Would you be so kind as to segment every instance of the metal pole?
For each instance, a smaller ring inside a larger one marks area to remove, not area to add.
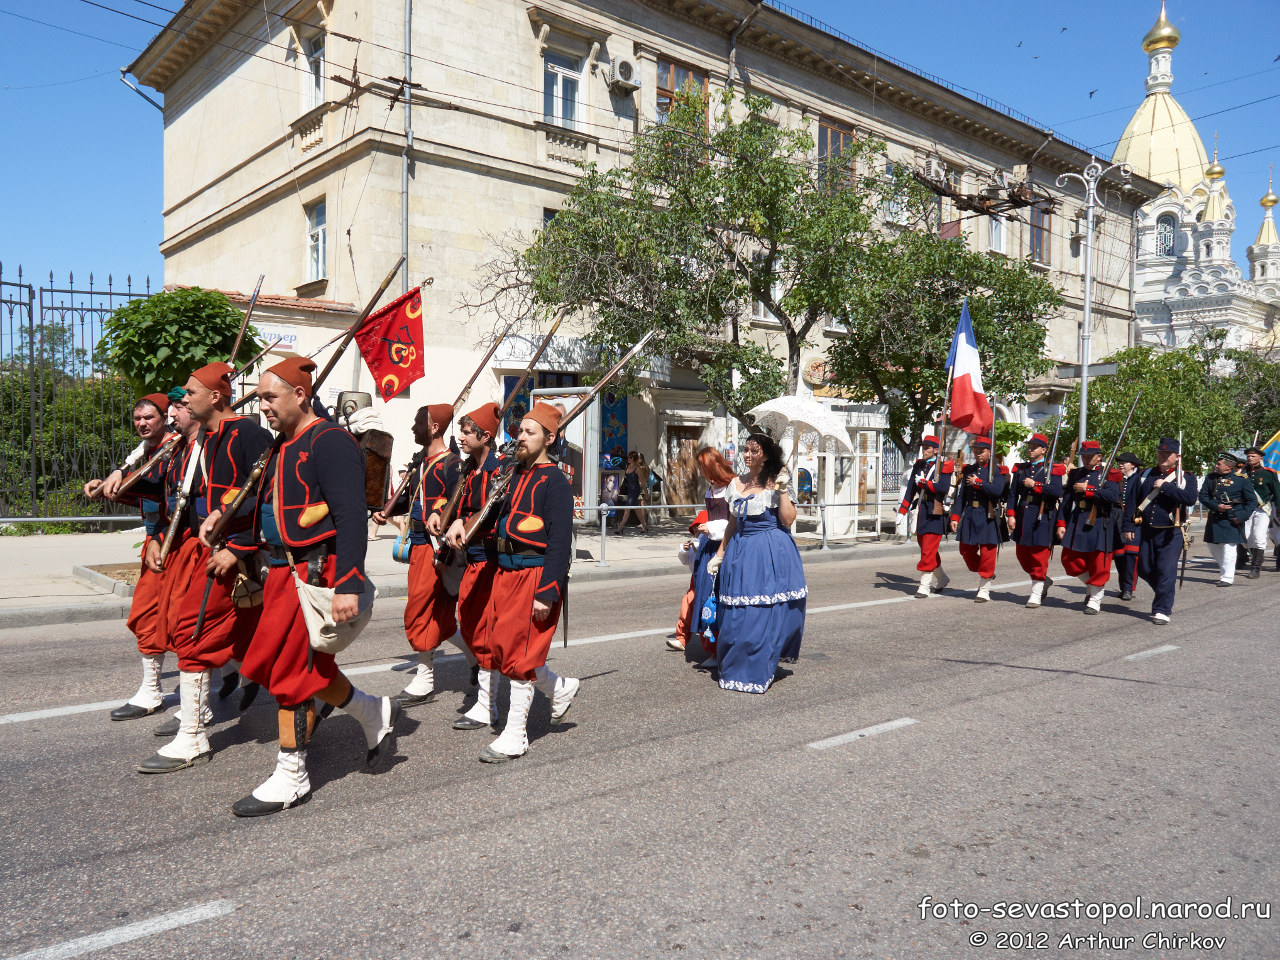
[[[606,543],[607,527],[609,506],[602,502],[599,506],[600,528],[600,557],[598,565],[602,567],[607,566],[606,557]]]
[[[821,519],[822,531],[822,543],[821,550],[826,551],[831,551],[828,542],[827,519],[827,506],[824,499],[818,502]],[[855,509],[855,517],[856,515],[856,507]]]
[[[409,274],[408,264],[409,248],[409,171],[414,140],[412,116],[412,0],[405,0],[404,43],[404,59],[405,85],[403,89],[405,100],[405,111],[404,118],[406,143],[402,159],[401,210],[402,214],[401,237],[402,254],[406,264],[402,284],[402,294],[408,292]]]
[[[1078,441],[1082,445],[1087,435],[1088,391],[1089,367],[1091,357],[1094,239],[1098,200],[1097,187],[1100,181],[1113,170],[1119,170],[1127,181],[1133,172],[1128,164],[1113,164],[1104,168],[1097,160],[1092,160],[1082,174],[1068,173],[1060,175],[1055,182],[1060,188],[1065,187],[1070,179],[1078,180],[1084,189],[1087,219],[1085,245],[1083,324],[1080,340],[1081,372],[1081,396]]]

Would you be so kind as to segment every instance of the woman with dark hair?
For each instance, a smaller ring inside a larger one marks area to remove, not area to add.
[[[703,650],[708,656],[715,657],[714,638],[709,636],[714,624],[703,619],[702,612],[708,597],[714,590],[714,578],[707,570],[708,565],[719,549],[729,520],[729,509],[726,492],[735,475],[729,462],[717,451],[710,447],[703,447],[696,456],[697,463],[707,483],[705,498],[707,521],[693,532],[698,536],[697,545],[692,564],[694,594],[690,614],[690,635],[700,637]],[[688,652],[696,659],[701,659],[696,649]]]
[[[797,661],[803,631],[807,588],[799,552],[789,530],[797,515],[786,489],[787,478],[779,478],[784,466],[779,446],[764,433],[749,435],[743,450],[748,473],[738,477],[728,486],[727,497],[730,513],[725,537],[708,566],[709,574],[717,576],[717,652],[721,689],[755,693],[766,693],[775,678],[778,663]]]
[[[647,467],[644,467],[643,457],[637,451],[631,451],[628,455],[625,473],[622,479],[619,498],[617,502],[618,506],[623,508],[620,513],[620,518],[613,532],[620,535],[624,532],[632,511],[627,508],[639,506],[642,500],[643,490],[642,477],[647,480]],[[643,533],[648,533],[648,524],[646,511],[635,510]]]

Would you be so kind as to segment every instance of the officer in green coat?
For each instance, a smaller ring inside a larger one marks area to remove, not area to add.
[[[1255,446],[1246,451],[1243,475],[1251,481],[1258,500],[1258,506],[1245,523],[1244,532],[1250,567],[1249,578],[1258,579],[1265,554],[1269,532],[1276,530],[1276,510],[1280,502],[1280,480],[1275,471],[1265,466],[1263,450]],[[1280,545],[1277,546],[1276,570],[1280,570]]]
[[[1219,587],[1229,587],[1234,581],[1237,545],[1244,543],[1244,523],[1257,507],[1258,500],[1250,480],[1234,473],[1240,462],[1236,456],[1224,451],[1218,455],[1215,471],[1206,477],[1201,487],[1199,500],[1206,513],[1205,540],[1219,566]]]

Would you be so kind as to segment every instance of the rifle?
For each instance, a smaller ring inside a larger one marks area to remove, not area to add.
[[[233,366],[247,330],[251,316],[255,308],[265,276],[260,274],[249,304],[244,316],[228,360],[228,364]]]
[[[1059,417],[1049,452],[1045,462],[1045,472],[1043,484],[1047,486],[1050,482],[1059,439],[1062,422],[1063,418]],[[1046,507],[1046,494],[1042,494],[1039,509],[1038,519],[1043,519]]]
[[[1190,522],[1189,511],[1183,506],[1179,508],[1182,514],[1182,520],[1179,525],[1183,539],[1183,545],[1180,563],[1180,573],[1178,586],[1180,588],[1185,579],[1186,566],[1191,539],[1189,534]],[[1176,482],[1179,490],[1182,489],[1183,472],[1181,464],[1181,453],[1183,432],[1179,430],[1179,446],[1178,463],[1176,471]]]
[[[991,431],[991,447],[988,462],[988,476],[987,483],[989,487],[993,484],[994,478],[996,455],[996,448],[995,431],[996,419],[995,408],[993,405],[993,421]],[[993,521],[996,519],[995,510],[995,501],[989,499],[987,505],[987,517],[988,521]]]
[[[278,338],[262,349],[251,359],[230,375],[229,379],[233,380],[245,374],[250,370],[270,351],[283,342],[283,338]],[[248,403],[257,395],[251,391],[231,404],[231,409],[236,410]]]
[[[495,477],[490,493],[480,511],[473,515],[464,526],[461,545],[466,546],[506,493],[513,478],[518,459],[513,455],[510,460]],[[632,359],[638,354],[657,331],[652,329],[628,350],[619,360],[561,420],[557,432],[561,436],[569,424],[580,415],[602,390],[622,369]]]
[[[1142,392],[1140,389],[1137,394],[1111,454],[1104,467],[1100,477],[1101,484],[1105,484],[1115,461]],[[1090,509],[1088,525],[1092,527],[1097,522],[1098,509],[1096,501]]]
[[[948,366],[948,379],[944,397],[944,402],[939,432],[939,444],[937,458],[934,465],[935,479],[940,479],[942,472],[943,459],[945,455],[946,429],[949,413],[949,404],[952,382],[952,368]],[[944,503],[945,495],[940,497],[934,492],[933,497],[932,515],[937,516],[945,515],[946,509]]]
[[[549,346],[567,311],[567,307],[562,307],[552,327],[539,345],[524,372],[516,382],[516,387],[498,412],[498,425],[500,426],[520,394],[534,374],[534,366]],[[472,463],[471,469],[464,474],[458,474],[458,480],[449,494],[449,498],[440,512],[440,529],[447,530],[453,520],[453,516],[462,500],[462,490],[466,488],[467,478],[480,467],[480,463]]]
[[[141,466],[136,469],[123,480],[116,493],[117,497],[132,487],[153,467],[158,463],[170,459],[183,439],[180,435],[176,435],[160,445],[156,452]]]
[[[281,434],[257,459],[244,483],[230,503],[224,508],[217,521],[210,530],[207,537],[211,557],[224,546],[226,529],[251,492],[255,492],[268,462],[284,440]],[[344,351],[390,285],[406,258],[402,255],[346,333],[337,351],[312,385],[313,396],[334,367],[338,358]],[[213,573],[208,573],[203,596],[193,635],[193,640],[200,636],[214,579]]]

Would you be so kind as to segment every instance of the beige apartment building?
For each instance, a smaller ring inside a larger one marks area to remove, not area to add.
[[[782,4],[735,0],[239,0],[189,0],[129,70],[164,96],[164,254],[166,282],[245,292],[265,273],[263,323],[293,351],[310,353],[349,321],[402,251],[409,284],[435,278],[423,294],[429,376],[381,407],[403,460],[410,454],[409,422],[419,404],[451,400],[483,354],[479,346],[497,319],[460,310],[501,237],[533,234],[560,205],[581,163],[625,164],[628,137],[659,117],[665,101],[687,82],[713,92],[730,84],[774,98],[779,122],[808,129],[821,150],[837,149],[848,137],[874,136],[887,142],[889,162],[910,167],[973,196],[1000,196],[1023,181],[1059,200],[1053,213],[1027,207],[1008,221],[973,215],[940,198],[941,229],[960,233],[977,249],[1032,260],[1064,291],[1068,304],[1060,316],[1046,317],[1049,355],[1060,363],[1078,362],[1082,300],[1083,216],[1079,190],[1054,186],[1059,174],[1083,169],[1090,155],[1027,119],[867,49]],[[737,426],[715,410],[692,372],[654,363],[645,392],[611,408],[602,443],[606,454],[619,442],[618,420],[625,422],[625,448],[641,450],[667,478],[666,502],[688,502],[698,494],[690,460],[698,445],[729,446]],[[1128,185],[1108,180],[1096,241],[1093,358],[1132,342],[1133,213],[1162,189],[1137,177]],[[856,455],[812,458],[814,497],[840,503],[894,497],[896,490],[881,490],[882,414],[822,395],[821,363],[827,331],[804,357],[805,390],[847,417]],[[500,348],[469,401],[497,400],[533,351],[523,336]],[[571,389],[579,384],[578,346],[570,331],[539,362],[537,387]],[[373,392],[370,376],[352,353],[329,383],[329,398],[348,388]],[[1011,417],[1040,419],[1062,383],[1045,381]],[[757,336],[773,338],[769,316],[756,311]],[[585,498],[596,496],[595,466],[586,471]]]

